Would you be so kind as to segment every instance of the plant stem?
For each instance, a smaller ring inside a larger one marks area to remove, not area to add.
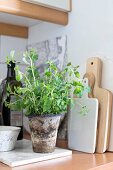
[[[31,57],[29,56],[30,61],[31,65],[32,73],[34,79],[34,83],[36,86],[36,79],[34,73],[33,67],[33,63]]]

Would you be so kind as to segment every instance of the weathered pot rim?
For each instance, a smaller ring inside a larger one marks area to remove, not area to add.
[[[63,113],[57,114],[49,114],[37,115],[36,114],[27,116],[28,118],[39,117],[56,117],[60,116],[64,114],[64,111]]]

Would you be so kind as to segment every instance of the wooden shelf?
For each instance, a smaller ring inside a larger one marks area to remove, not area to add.
[[[0,35],[4,35],[17,37],[24,38],[28,38],[28,27],[21,26],[9,24],[4,23],[0,23]]]
[[[45,21],[58,24],[63,25],[67,25],[68,23],[68,12],[66,12],[54,9],[48,7],[40,6],[42,5],[37,5],[26,2],[19,0],[0,0],[0,12],[5,13],[7,13],[13,15],[25,17],[39,20],[44,21]]]

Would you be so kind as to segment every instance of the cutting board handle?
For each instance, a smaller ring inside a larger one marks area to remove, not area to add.
[[[91,57],[93,58],[90,58],[87,60],[86,73],[93,73],[95,78],[95,86],[101,87],[99,86],[101,86],[101,82],[102,68],[102,62],[100,58],[96,57]]]

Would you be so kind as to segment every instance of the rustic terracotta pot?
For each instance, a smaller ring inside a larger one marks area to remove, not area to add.
[[[58,129],[61,115],[43,115],[41,116],[29,117],[29,124],[31,132],[31,137],[33,149],[34,152],[43,153],[49,153],[54,151],[55,149],[57,134]]]

